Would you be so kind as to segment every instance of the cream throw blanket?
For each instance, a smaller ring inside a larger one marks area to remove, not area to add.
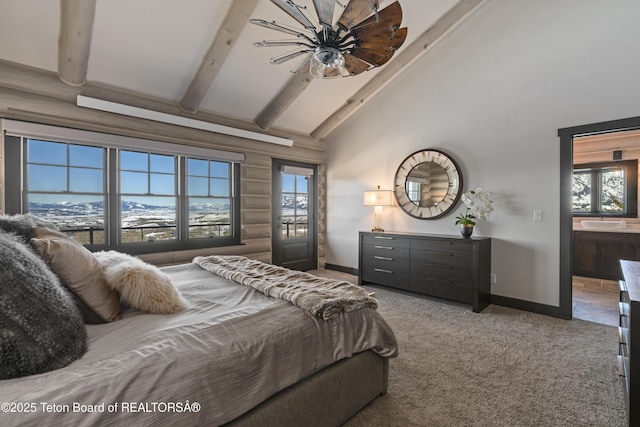
[[[352,311],[368,307],[376,309],[378,305],[377,300],[369,295],[364,289],[348,282],[319,277],[303,272],[288,269],[239,256],[212,256],[194,258],[192,262],[213,273],[236,282],[253,288],[268,296],[285,300],[312,313],[317,318],[328,320],[342,312]]]

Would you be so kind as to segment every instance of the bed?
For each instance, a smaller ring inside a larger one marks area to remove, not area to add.
[[[368,306],[346,310],[333,310],[324,317],[282,299],[268,296],[248,284],[220,276],[203,267],[203,263],[193,262],[159,269],[170,278],[188,304],[187,308],[173,314],[150,314],[134,307],[121,307],[119,319],[108,323],[86,325],[88,351],[67,366],[48,372],[0,381],[0,425],[13,426],[51,425],[62,426],[171,425],[230,425],[234,426],[273,425],[339,425],[387,390],[388,360],[397,355],[397,344],[393,332],[374,307]]]

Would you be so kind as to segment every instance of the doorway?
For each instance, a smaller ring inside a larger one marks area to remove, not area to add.
[[[574,138],[585,136],[640,129],[640,117],[635,117],[624,119],[590,124],[557,130],[560,138],[560,272],[560,302],[557,317],[571,319],[573,315],[573,257],[574,253],[573,240],[573,209],[572,205],[573,191]]]
[[[619,297],[620,259],[629,259],[633,247],[628,230],[637,223],[638,169],[638,160],[640,152],[639,130],[599,133],[595,135],[577,136],[573,138],[573,173],[574,177],[572,207],[574,213],[573,228],[572,318],[613,326],[619,326]]]
[[[305,271],[317,268],[317,205],[316,201],[317,187],[317,165],[274,159],[272,163],[272,260],[273,264],[296,270]]]

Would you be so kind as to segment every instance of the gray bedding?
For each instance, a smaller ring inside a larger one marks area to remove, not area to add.
[[[161,269],[170,275],[191,306],[188,310],[172,315],[153,315],[130,309],[123,311],[122,319],[109,324],[87,325],[90,349],[82,358],[59,370],[24,378],[0,381],[0,426],[35,425],[80,426],[139,425],[219,425],[235,419],[279,391],[339,360],[369,349],[384,357],[396,356],[397,346],[393,332],[377,312],[370,308],[341,313],[333,319],[322,320],[285,301],[268,297],[250,288],[219,277],[193,263]]]

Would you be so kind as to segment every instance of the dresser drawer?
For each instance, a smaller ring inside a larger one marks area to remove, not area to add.
[[[376,268],[384,270],[387,270],[399,273],[409,273],[410,264],[407,258],[394,258],[386,256],[378,255],[371,255],[363,257],[363,268]]]
[[[438,240],[416,239],[411,242],[411,248],[414,249],[435,252],[455,253],[462,254],[471,254],[473,251],[473,245],[452,240],[442,241]]]
[[[458,253],[454,252],[450,252],[412,249],[411,252],[411,259],[412,263],[436,264],[455,267],[471,269],[473,260],[471,254]]]
[[[362,241],[364,245],[380,246],[398,248],[407,248],[407,249],[411,247],[411,239],[406,237],[399,237],[394,235],[376,234],[368,234],[364,235]]]
[[[408,273],[404,273],[370,265],[365,265],[361,273],[362,281],[374,283],[392,287],[407,290],[409,290],[410,277]]]
[[[619,284],[620,294],[619,294],[621,302],[628,303],[630,302],[630,300],[626,283],[624,280],[619,280]]]
[[[624,377],[626,376],[625,369],[625,357],[621,355],[617,355],[617,372],[619,376]]]
[[[421,276],[417,276],[412,274],[410,284],[410,291],[422,293],[429,295],[453,300],[465,303],[472,303],[472,290],[470,284],[452,281],[444,279],[426,278]]]
[[[428,278],[444,279],[457,282],[471,282],[472,278],[472,270],[464,267],[457,267],[449,265],[425,263],[426,262],[412,260],[410,267],[411,274]]]
[[[363,245],[363,259],[366,263],[376,259],[387,260],[403,260],[408,263],[410,256],[410,250],[407,248],[400,248],[381,245]]]
[[[625,327],[620,326],[619,328],[618,326],[618,333],[619,343],[622,345],[629,345],[629,329]]]
[[[619,321],[619,326],[625,328],[629,329],[630,327],[629,317],[625,316],[620,316]]]

